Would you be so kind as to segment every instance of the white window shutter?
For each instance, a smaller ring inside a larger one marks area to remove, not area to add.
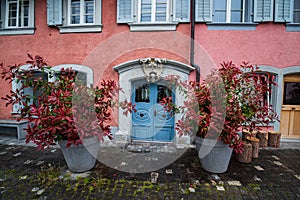
[[[133,22],[133,3],[136,1],[132,0],[117,0],[117,23],[124,23]]]
[[[262,22],[273,21],[273,7],[274,3],[272,2],[275,0],[254,0],[254,22]]]
[[[212,21],[213,1],[211,0],[196,0],[195,7],[196,5],[195,16],[195,21],[198,22],[210,22]]]
[[[47,0],[47,22],[49,26],[62,25],[62,0]]]
[[[275,3],[275,22],[292,22],[293,5],[294,1],[295,0],[276,0]]]
[[[179,22],[189,22],[190,20],[190,0],[174,0],[174,21]]]

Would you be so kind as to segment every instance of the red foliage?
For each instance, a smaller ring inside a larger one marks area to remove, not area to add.
[[[242,142],[237,132],[241,128],[246,128],[251,131],[260,128],[256,125],[268,125],[270,121],[278,118],[271,105],[267,105],[265,101],[265,95],[272,92],[270,86],[275,84],[270,74],[266,74],[267,78],[258,73],[259,68],[244,62],[240,67],[235,66],[232,62],[222,63],[220,69],[211,71],[207,78],[201,83],[197,83],[193,81],[187,82],[180,81],[179,77],[173,76],[167,77],[168,81],[182,93],[185,97],[184,105],[180,107],[165,99],[161,102],[168,111],[172,110],[175,113],[179,113],[183,116],[176,124],[176,129],[179,135],[187,134],[191,136],[196,136],[222,140],[226,144],[235,149],[236,152],[242,152]]]
[[[97,136],[102,141],[104,136],[111,138],[109,123],[112,115],[111,110],[114,105],[115,94],[120,90],[115,81],[111,80],[102,80],[101,87],[93,88],[89,88],[85,85],[81,84],[76,78],[76,73],[71,69],[62,69],[59,73],[54,71],[47,64],[42,57],[38,56],[34,57],[28,54],[29,59],[26,63],[30,64],[29,70],[24,71],[17,65],[5,67],[1,64],[1,77],[5,80],[11,83],[13,79],[18,79],[21,88],[11,92],[1,99],[6,100],[6,105],[20,105],[17,120],[26,119],[30,122],[27,129],[26,142],[32,141],[37,144],[39,149],[45,148],[59,140],[68,140],[67,146],[80,144],[85,137]],[[34,76],[34,72],[38,72],[50,77],[56,77],[56,82],[50,82]],[[32,88],[34,92],[33,96],[24,93],[25,88]],[[33,99],[37,99],[37,103],[32,103]],[[126,107],[131,108],[131,104]]]

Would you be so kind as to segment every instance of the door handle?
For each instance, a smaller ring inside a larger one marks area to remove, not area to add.
[[[156,110],[154,110],[154,117],[156,117]]]

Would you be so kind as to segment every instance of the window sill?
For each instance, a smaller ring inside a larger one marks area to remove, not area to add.
[[[289,32],[300,32],[300,23],[287,23],[286,26],[286,31]]]
[[[8,28],[0,29],[0,35],[30,35],[34,34],[35,30],[35,27],[32,27],[28,28]]]
[[[207,23],[208,29],[209,30],[256,30],[256,25],[257,27],[258,23]]]
[[[77,25],[75,26],[58,26],[58,27],[60,31],[60,33],[78,33],[95,32],[102,32],[102,25]]]
[[[176,27],[178,23],[179,22],[173,22],[171,23],[128,23],[128,24],[130,27],[130,31],[134,32],[151,31],[176,31]]]

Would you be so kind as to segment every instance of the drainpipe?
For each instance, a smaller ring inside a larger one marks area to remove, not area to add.
[[[190,53],[190,60],[191,66],[193,66],[196,70],[196,82],[199,82],[200,80],[200,67],[194,63],[194,55],[195,47],[194,49],[195,43],[194,45],[195,33],[195,0],[191,0],[191,36]]]

